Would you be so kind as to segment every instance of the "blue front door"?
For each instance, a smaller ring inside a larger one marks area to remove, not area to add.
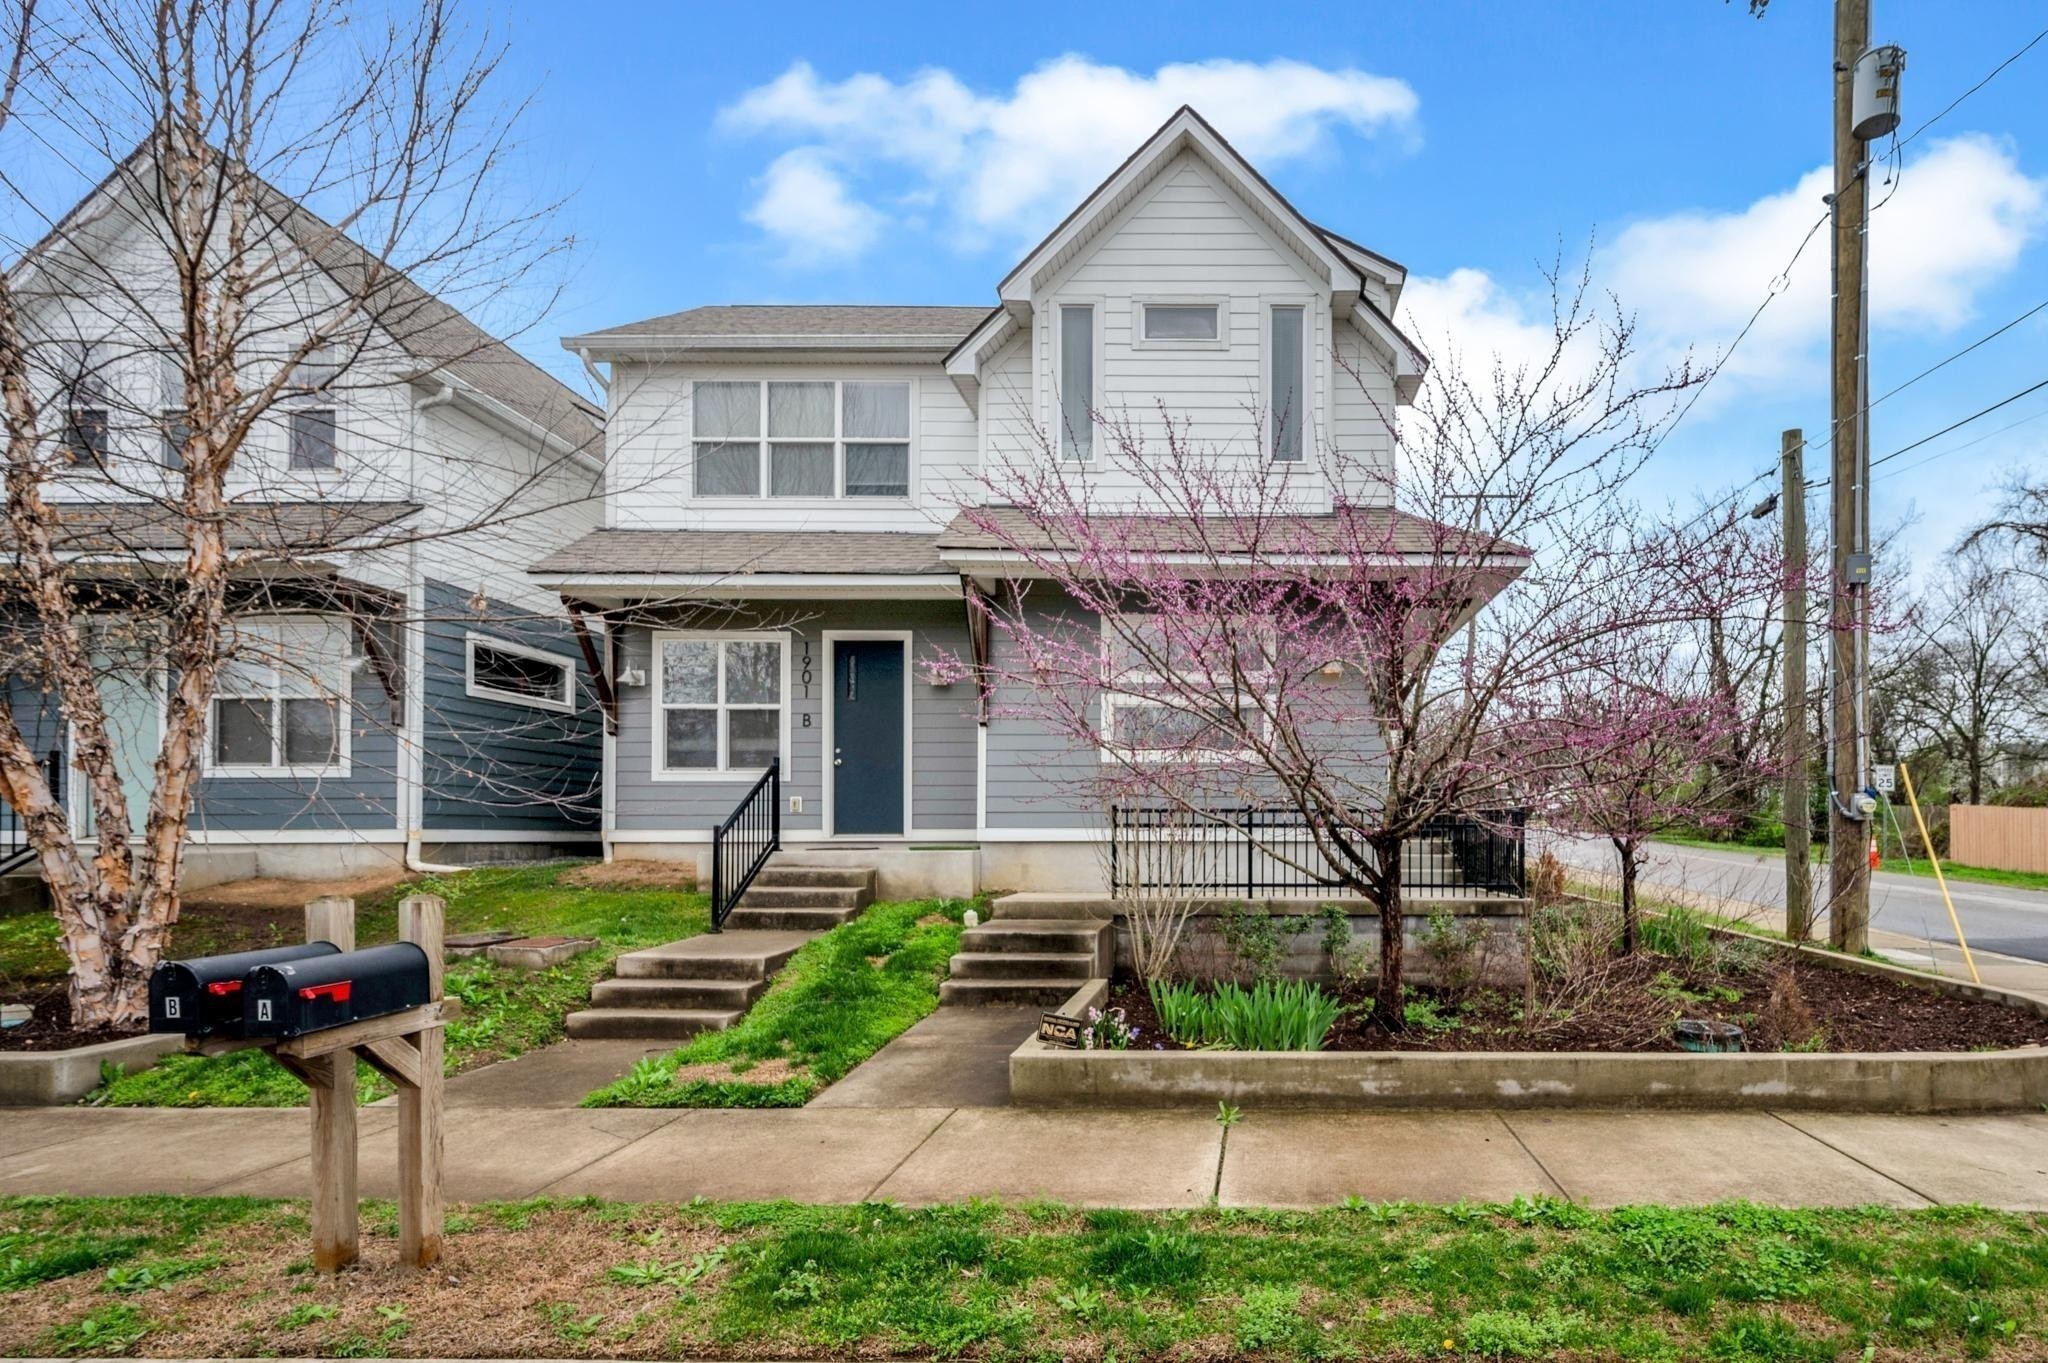
[[[834,644],[833,736],[834,832],[840,834],[904,834],[905,650],[902,641],[839,640]]]

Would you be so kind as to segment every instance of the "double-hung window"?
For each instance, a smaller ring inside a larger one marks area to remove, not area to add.
[[[655,636],[656,776],[755,777],[781,753],[786,679],[785,640],[779,635],[721,635],[659,634]]]
[[[694,494],[699,497],[842,498],[910,496],[911,386],[907,381],[772,380],[695,382],[692,401]]]
[[[574,710],[575,663],[568,657],[476,634],[466,636],[466,693],[473,697],[566,712]]]
[[[332,470],[338,466],[337,415],[333,390],[338,370],[331,349],[322,347],[309,352],[294,369],[290,379],[289,411],[289,468],[296,470]]]
[[[346,774],[349,735],[343,713],[351,676],[351,629],[345,621],[327,617],[296,617],[283,619],[236,621],[231,628],[228,656],[219,675],[212,713],[211,770],[219,774]]]
[[[70,462],[104,465],[110,453],[110,394],[94,345],[80,343],[66,346],[62,393],[64,421],[60,444],[64,455]]]
[[[1306,307],[1299,305],[1283,305],[1270,308],[1268,325],[1269,421],[1272,461],[1295,464],[1304,460],[1304,422],[1308,388],[1306,373]]]
[[[1146,763],[1242,761],[1249,757],[1247,739],[1264,721],[1258,702],[1270,672],[1266,644],[1253,628],[1222,627],[1220,639],[1201,638],[1199,628],[1135,613],[1104,622],[1103,760]],[[1216,657],[1234,649],[1239,657],[1236,668]]]

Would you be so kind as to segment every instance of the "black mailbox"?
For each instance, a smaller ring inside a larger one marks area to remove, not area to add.
[[[424,1005],[429,1002],[429,959],[419,945],[404,942],[260,967],[250,972],[242,992],[244,1036],[286,1039]]]
[[[339,948],[333,942],[316,942],[179,961],[159,961],[149,980],[149,1030],[153,1033],[179,1033],[195,1038],[217,1035],[240,1036],[244,1013],[243,994],[247,974],[257,967],[339,954]]]

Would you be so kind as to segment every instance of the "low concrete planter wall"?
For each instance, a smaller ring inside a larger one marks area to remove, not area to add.
[[[68,1050],[47,1052],[0,1052],[0,1106],[42,1106],[70,1104],[99,1086],[101,1064],[114,1062],[129,1074],[149,1067],[165,1055],[182,1049],[184,1037],[166,1034],[127,1038]]]
[[[1213,1107],[1218,1101],[1270,1109],[1529,1109],[1746,1110],[1775,1108],[1896,1113],[2037,1111],[2048,1102],[2048,1048],[2030,1047],[1997,1052],[1695,1055],[1686,1053],[1075,1051],[1044,1045],[1033,1036],[1010,1057],[1011,1098],[1016,1105],[1048,1107]],[[1854,965],[1935,989],[2005,1002],[2035,1010],[2036,1001],[1859,959]],[[1079,1016],[1108,997],[1108,981],[1091,981],[1060,1010]]]

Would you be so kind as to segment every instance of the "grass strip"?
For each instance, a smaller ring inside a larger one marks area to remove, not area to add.
[[[1941,872],[1950,880],[2032,890],[2048,890],[2048,873],[2015,871],[1953,863],[1944,858]],[[1762,846],[1673,835],[1660,835],[1654,842],[1709,851],[1754,853],[1760,856],[1783,857],[1783,846]],[[1911,876],[1927,881],[1930,887],[1935,884],[1931,864],[1925,857],[1911,859],[1896,855],[1882,857],[1878,872]],[[1825,865],[1828,855],[1826,843],[1815,843],[1810,854],[1814,865]]]
[[[1001,1360],[1219,1358],[1758,1360],[2038,1357],[2048,1344],[2048,1222],[1979,1208],[1787,1210],[1737,1203],[1695,1208],[1640,1206],[1601,1211],[1546,1198],[1438,1207],[1360,1202],[1317,1212],[1238,1210],[1148,1213],[972,1203],[915,1209],[886,1205],[516,1203],[452,1209],[443,1272],[411,1275],[395,1267],[395,1213],[388,1202],[367,1205],[363,1265],[337,1280],[306,1272],[304,1205],[219,1199],[0,1199],[0,1354],[259,1356],[955,1357]]]
[[[446,1068],[450,1075],[515,1056],[562,1039],[565,1016],[588,1004],[592,983],[606,976],[619,953],[689,936],[709,927],[705,896],[662,888],[590,888],[558,883],[579,863],[559,862],[541,865],[486,868],[404,884],[358,902],[358,941],[366,945],[396,939],[396,903],[410,893],[434,893],[447,900],[449,934],[501,930],[533,935],[594,936],[600,945],[553,968],[532,972],[497,965],[480,956],[449,963],[446,992],[462,1000],[463,1014],[447,1027]],[[215,1058],[174,1055],[146,1070],[114,1079],[95,1092],[90,1101],[107,1106],[294,1106],[306,1103],[306,1089],[264,1052],[252,1050]],[[359,1068],[359,1098],[367,1103],[391,1091],[390,1082],[364,1065]]]
[[[669,1054],[640,1061],[629,1074],[584,1099],[585,1107],[792,1107],[801,1105],[933,1010],[951,956],[958,950],[966,901],[927,900],[878,904],[800,948],[749,1012],[729,1030],[701,1034]]]

